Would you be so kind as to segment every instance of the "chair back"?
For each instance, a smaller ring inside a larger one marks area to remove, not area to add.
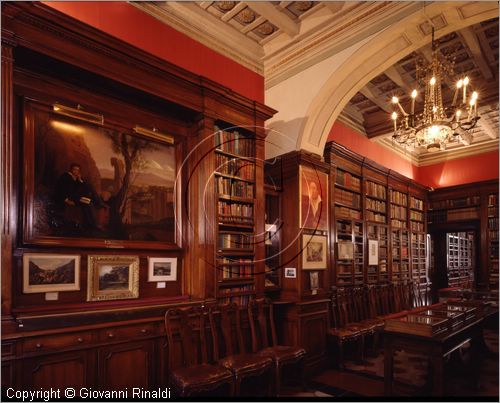
[[[255,352],[263,348],[272,347],[277,345],[276,329],[275,328],[273,310],[272,304],[268,303],[265,299],[255,299],[250,301],[247,307],[252,339],[252,351]]]
[[[245,352],[245,348],[241,324],[241,311],[239,306],[235,303],[229,303],[220,305],[211,309],[209,315],[211,332],[213,336],[213,347],[215,359],[217,359],[221,356],[226,356]]]
[[[200,364],[206,364],[208,361],[208,350],[205,318],[207,313],[205,309],[201,307],[191,307],[187,308],[173,308],[168,310],[165,314],[165,325],[168,348],[168,361],[170,370],[180,366],[185,367]],[[179,352],[181,357],[176,356],[174,352]],[[178,350],[176,344],[180,347]]]

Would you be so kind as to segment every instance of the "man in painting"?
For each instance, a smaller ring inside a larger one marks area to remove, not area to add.
[[[103,208],[103,203],[91,185],[82,178],[81,173],[81,166],[76,163],[72,163],[68,171],[62,174],[57,181],[55,193],[55,200],[58,211],[62,214],[71,209],[76,208],[81,211],[81,223],[84,230],[94,230],[99,229],[96,221],[95,208]]]
[[[322,199],[320,194],[320,190],[318,184],[312,180],[307,181],[308,189],[308,194],[302,196],[302,204],[303,220],[305,220],[303,226],[309,228],[314,228],[321,227],[323,226],[319,223],[325,221],[327,217],[322,217]]]

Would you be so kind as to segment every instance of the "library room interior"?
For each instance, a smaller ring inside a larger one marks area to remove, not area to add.
[[[463,399],[498,401],[499,183],[499,2],[466,0],[461,2],[379,1],[16,1],[2,2],[1,136],[1,398],[12,401],[224,399],[448,400]]]

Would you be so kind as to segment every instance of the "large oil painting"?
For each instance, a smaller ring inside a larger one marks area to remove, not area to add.
[[[28,190],[27,201],[28,209],[26,219],[28,238],[32,240],[63,238],[70,242],[74,239],[106,240],[106,246],[112,245],[113,241],[138,241],[142,243],[175,243],[174,202],[174,183],[176,172],[175,147],[170,144],[134,134],[130,129],[126,130],[94,124],[54,113],[50,108],[35,104],[28,104],[27,155],[33,155],[35,161],[26,163],[27,178],[32,180],[32,195]]]

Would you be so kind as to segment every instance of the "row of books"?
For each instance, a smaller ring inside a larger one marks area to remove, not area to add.
[[[218,238],[218,248],[225,249],[249,249],[253,247],[253,241],[251,236],[243,234],[221,233]]]
[[[223,201],[218,201],[218,212],[220,216],[238,216],[242,217],[249,218],[253,217],[253,205],[227,202]]]
[[[254,140],[245,136],[237,131],[228,132],[220,130],[216,125],[215,130],[216,130],[215,137],[215,145],[218,150],[229,153],[233,154],[237,154],[246,157],[254,157]]]
[[[228,287],[220,288],[219,290],[219,294],[223,295],[225,294],[229,294],[241,292],[253,291],[255,289],[254,288],[253,284],[246,284],[248,285],[244,285],[235,287]]]
[[[386,217],[384,214],[376,213],[371,211],[367,211],[366,213],[366,217],[368,221],[380,222],[381,223],[386,223]]]
[[[391,226],[397,228],[401,228],[405,229],[407,227],[406,225],[406,221],[402,221],[398,219],[391,219]]]
[[[455,199],[450,199],[444,200],[434,201],[430,203],[430,209],[440,209],[453,208],[469,206],[475,205],[479,204],[480,200],[480,196],[473,196],[469,197]]]
[[[390,201],[393,203],[401,204],[403,205],[407,205],[407,195],[401,192],[394,190],[391,191]]]
[[[253,265],[240,265],[236,266],[225,266],[219,267],[219,270],[222,270],[222,278],[225,279],[231,279],[243,277],[248,277],[253,276]]]
[[[385,214],[386,208],[386,203],[382,201],[367,198],[366,201],[366,208],[378,211]]]
[[[498,195],[494,194],[490,194],[488,197],[488,205],[498,205]]]
[[[393,231],[392,233],[392,237],[393,241],[399,242],[402,238],[402,240],[404,243],[408,243],[408,234],[404,232],[403,233],[401,238],[398,231]]]
[[[351,206],[354,208],[358,208],[358,210],[361,206],[361,196],[358,194],[353,193],[342,189],[336,189],[335,192],[335,201]]]
[[[413,220],[420,221],[424,221],[424,218],[423,213],[412,210],[410,210],[410,219]]]
[[[467,208],[456,210],[451,210],[447,211],[447,220],[450,221],[464,220],[471,219],[475,219],[479,218],[479,212],[477,208],[475,207],[471,207],[473,208]]]
[[[410,224],[410,229],[413,231],[423,232],[424,230],[424,224],[423,222],[419,222],[411,221]]]
[[[390,208],[391,214],[391,218],[396,218],[400,220],[406,220],[407,214],[407,210],[406,208],[401,206],[391,205],[391,210]]]
[[[222,177],[217,177],[216,179],[217,193],[228,196],[234,196],[252,199],[254,196],[254,186],[252,183],[244,182]]]
[[[336,173],[335,182],[335,184],[337,184],[351,189],[358,192],[360,191],[360,184],[361,182],[359,178],[354,176],[347,172],[338,169]]]
[[[230,175],[249,180],[254,180],[255,164],[246,160],[236,158],[232,158],[218,153],[216,153],[216,171],[222,174]]]
[[[488,234],[490,242],[491,241],[498,241],[498,229],[494,229],[496,230],[488,230]]]
[[[491,217],[496,216],[497,218],[499,214],[498,213],[499,211],[498,206],[491,206],[493,207],[488,207],[488,216]]]
[[[337,220],[336,225],[337,232],[351,234],[352,230],[352,226],[350,222],[343,221]]]
[[[490,217],[488,220],[488,228],[498,228],[499,224],[499,218],[497,217]]]
[[[367,181],[366,184],[366,195],[383,199],[386,199],[387,196],[386,191],[386,187],[373,182]]]
[[[419,210],[423,210],[424,209],[423,200],[415,198],[416,197],[411,196],[410,199],[410,208]]]
[[[425,243],[425,235],[423,234],[416,234],[412,233],[411,235],[411,239],[412,243],[421,243],[421,244]]]
[[[347,207],[335,206],[335,213],[336,217],[345,217],[355,219],[361,219],[361,211],[357,210],[353,210]]]

